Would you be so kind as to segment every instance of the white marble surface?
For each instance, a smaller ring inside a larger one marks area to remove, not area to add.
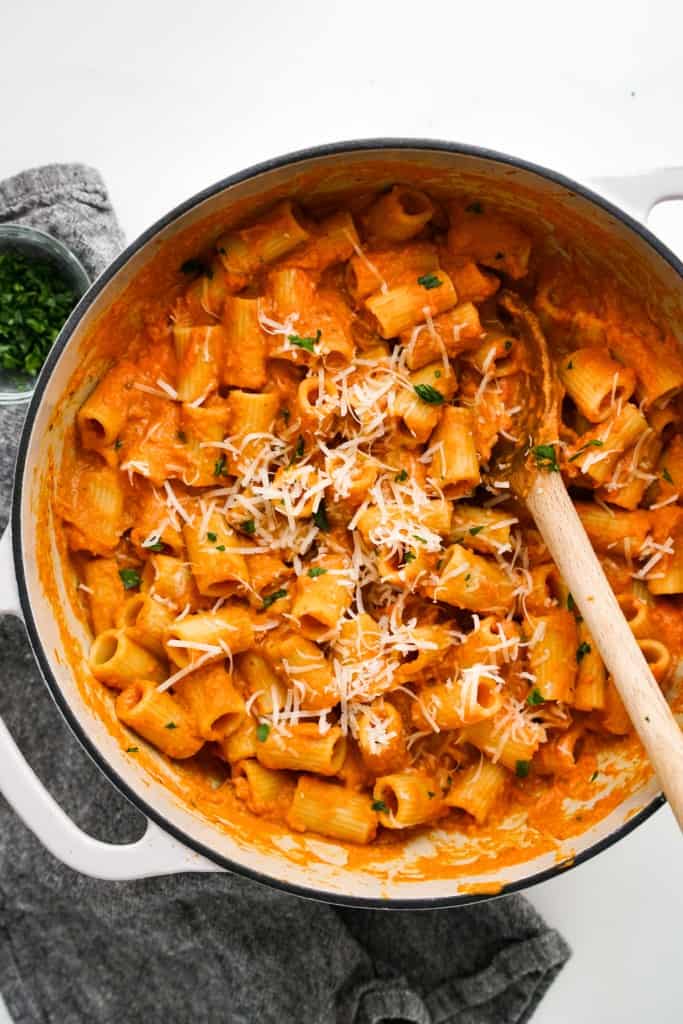
[[[420,4],[381,0],[335,4],[299,0],[295,3],[197,0],[193,3],[129,0],[107,5],[70,0],[3,5],[0,16],[1,177],[42,162],[81,159],[101,168],[129,238],[187,194],[253,162],[301,147],[344,138],[389,135],[438,137],[485,145],[532,159],[582,179],[683,163],[683,136],[678,125],[683,96],[680,49],[683,12],[679,1],[575,2],[571,5],[493,0],[477,5],[448,0]],[[536,1023],[637,1024],[651,1017],[661,1024],[683,1019],[683,983],[679,923],[683,915],[683,872],[680,841],[669,809],[664,809],[622,843],[593,861],[531,892],[529,897],[570,940],[576,953],[535,1016]],[[671,206],[657,208],[650,222],[683,254],[683,215]]]

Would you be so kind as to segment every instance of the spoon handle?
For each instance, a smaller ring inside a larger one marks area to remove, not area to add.
[[[646,661],[615,597],[559,473],[538,473],[526,498],[528,508],[586,623],[607,669],[611,674],[633,725],[647,752],[680,827],[683,832],[683,734]]]

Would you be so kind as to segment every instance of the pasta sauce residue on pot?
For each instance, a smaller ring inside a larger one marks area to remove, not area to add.
[[[622,802],[624,764],[632,790],[651,772],[582,617],[522,504],[495,469],[506,446],[525,443],[516,432],[532,385],[524,344],[500,294],[513,291],[534,313],[547,337],[563,399],[560,437],[532,451],[539,465],[563,472],[587,532],[653,672],[671,700],[682,639],[678,596],[683,590],[683,442],[679,430],[683,362],[676,343],[607,275],[597,284],[582,264],[479,196],[440,201],[423,191],[398,185],[324,210],[305,210],[286,198],[236,229],[212,232],[212,243],[179,260],[145,271],[96,327],[97,378],[67,437],[52,501],[62,549],[77,573],[76,600],[93,636],[84,689],[128,752],[217,825],[279,848],[294,860],[320,855],[319,835],[341,842],[346,864],[381,873],[390,858],[393,878],[458,877],[557,849],[560,840],[580,834]],[[172,760],[172,773],[150,751]]]

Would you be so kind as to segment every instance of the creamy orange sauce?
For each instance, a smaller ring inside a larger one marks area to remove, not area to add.
[[[511,778],[504,794],[483,826],[463,811],[454,811],[445,819],[398,833],[382,830],[373,845],[361,846],[334,840],[347,853],[345,866],[385,879],[389,864],[392,883],[433,878],[460,880],[519,864],[558,850],[563,842],[581,836],[616,808],[651,777],[651,770],[636,737],[587,732],[575,767],[569,776]],[[83,347],[86,357],[70,381],[69,394],[83,394],[124,351],[136,362],[150,358],[148,336],[166,322],[168,311],[188,286],[178,267],[186,260],[205,255],[226,228],[226,214],[220,210],[163,243],[146,266],[92,328]],[[64,523],[51,511],[79,499],[66,491],[72,478],[53,462],[49,464],[37,513],[38,535],[54,532],[58,553],[56,561],[46,546],[36,550],[41,583],[51,599],[66,654],[84,700],[124,750],[131,745],[131,732],[114,716],[112,693],[93,679],[87,667],[81,644],[69,626],[69,613],[88,625],[88,601],[79,585],[78,562],[72,567]],[[274,850],[302,866],[318,855],[304,841],[315,834],[295,835],[295,845],[282,844],[291,833],[282,822],[251,814],[228,783],[229,767],[203,754],[170,768],[142,742],[133,756],[149,775],[172,791],[178,800],[222,830],[263,849]],[[603,271],[592,282],[592,290],[603,297],[597,311],[617,333],[627,328],[646,344],[670,356],[677,348],[672,333],[651,321],[647,311],[662,298],[654,292],[637,303]],[[348,190],[348,172],[301,175],[301,180],[255,201],[247,199],[230,210],[230,225],[286,195],[326,193],[313,206],[332,209]],[[534,245],[543,237],[541,219],[554,225],[556,238],[570,237],[575,227],[571,211],[549,198],[541,204],[512,179],[505,184],[508,207],[527,228],[532,212]],[[659,599],[653,612],[659,637],[677,661],[683,646],[683,621],[677,599]],[[450,191],[448,173],[412,169],[411,181],[435,195]],[[460,891],[475,894],[496,894],[501,883],[479,881],[460,885]],[[72,459],[78,443],[73,420],[63,434],[63,458]],[[582,235],[587,246],[604,242],[599,227],[585,223]],[[355,172],[357,195],[364,177],[376,188],[376,171],[359,165]],[[460,191],[481,196],[480,180],[461,176]],[[385,174],[386,183],[402,179],[403,165],[387,163]],[[173,375],[173,353],[161,346],[161,369]],[[683,696],[674,688],[671,693],[674,710],[683,711]],[[585,269],[582,256],[572,251],[577,275]],[[397,860],[397,853],[410,847],[414,848],[402,867]],[[629,275],[629,267],[617,249],[612,255]],[[60,578],[65,586],[67,605],[58,600]],[[60,426],[64,410],[56,408],[53,426]]]

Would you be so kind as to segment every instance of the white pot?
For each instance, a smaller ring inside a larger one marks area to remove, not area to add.
[[[514,200],[531,217],[541,216],[543,204],[551,200],[580,234],[589,223],[618,268],[635,271],[642,286],[659,285],[671,301],[667,313],[680,316],[682,265],[635,217],[643,219],[658,200],[681,195],[682,168],[602,182],[598,187],[619,199],[630,212],[626,213],[574,182],[523,161],[482,150],[439,142],[373,140],[329,146],[288,156],[241,172],[187,201],[147,231],[121,255],[90,289],[67,322],[42,371],[29,409],[19,451],[11,524],[0,544],[0,610],[22,617],[45,682],[72,730],[109,779],[148,817],[147,832],[136,844],[111,846],[86,836],[65,815],[38,781],[0,720],[0,789],[19,815],[52,853],[75,870],[104,879],[130,879],[177,872],[232,870],[300,894],[346,905],[431,907],[456,905],[487,896],[499,886],[504,893],[523,888],[596,854],[642,822],[664,801],[653,778],[633,792],[616,810],[584,834],[558,846],[553,852],[513,866],[497,867],[494,860],[484,874],[459,881],[439,876],[439,865],[447,862],[449,838],[437,826],[430,835],[411,841],[379,871],[351,870],[341,845],[311,836],[280,837],[280,845],[258,846],[213,825],[179,801],[120,748],[102,721],[85,701],[74,680],[50,600],[42,586],[33,554],[41,486],[84,394],[67,395],[67,384],[81,360],[85,338],[94,320],[104,312],[162,244],[184,228],[221,209],[228,219],[235,203],[264,202],[275,192],[335,192],[354,185],[381,185],[414,178],[430,189],[424,175],[466,192],[478,183],[492,199],[509,202],[510,185],[519,191]],[[89,642],[81,623],[72,614],[68,623],[85,656]],[[429,880],[410,868],[421,856],[431,864]],[[41,533],[40,546],[55,541]]]

